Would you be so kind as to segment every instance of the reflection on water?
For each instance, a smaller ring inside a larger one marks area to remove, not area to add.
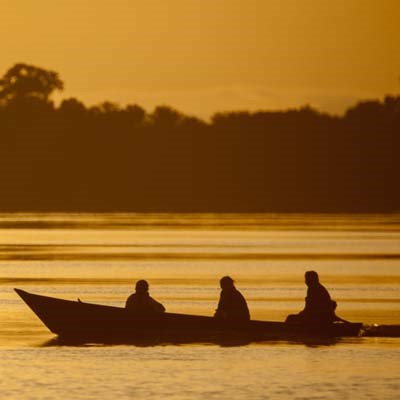
[[[102,343],[96,342],[92,343],[84,341],[71,340],[67,340],[56,337],[39,344],[38,347],[57,347],[61,346],[74,347],[106,347],[112,345],[132,345],[142,347],[167,346],[168,345],[176,346],[189,345],[215,345],[221,347],[234,347],[254,345],[303,345],[316,348],[316,347],[331,346],[341,343],[350,343],[359,344],[352,338],[300,338],[287,340],[265,339],[256,341],[243,338],[234,338],[228,339],[214,338],[200,340],[187,338],[181,338],[177,340],[166,340],[161,338],[155,339],[137,339],[132,341],[116,343],[114,339],[110,344],[106,342]]]
[[[327,343],[269,341],[261,343],[205,343],[201,344],[139,343],[135,346],[62,346],[13,292],[14,286],[44,295],[111,305],[123,306],[137,279],[146,278],[150,283],[151,294],[171,311],[212,316],[219,296],[218,278],[228,274],[236,279],[238,287],[248,300],[252,318],[268,320],[283,320],[286,315],[302,308],[306,291],[303,280],[304,270],[315,269],[338,304],[337,313],[345,319],[367,323],[400,324],[400,215],[313,215],[225,215],[57,214],[0,214],[0,368],[2,372],[0,390],[4,398],[58,398],[94,399],[115,396],[124,399],[135,397],[204,398],[258,399],[269,398],[396,398],[400,393],[397,372],[400,366],[399,338],[349,338]],[[16,379],[22,369],[25,375]]]
[[[398,376],[399,352],[394,346],[380,342],[356,346],[351,343],[341,343],[331,346],[321,346],[315,347],[289,343],[258,344],[246,346],[226,347],[211,345],[194,345],[143,347],[136,346],[38,347],[3,349],[1,355],[2,378],[0,382],[0,389],[4,399],[20,398],[41,399],[45,398],[92,399],[116,397],[120,399],[144,398],[199,399],[280,399],[397,399],[400,392]]]

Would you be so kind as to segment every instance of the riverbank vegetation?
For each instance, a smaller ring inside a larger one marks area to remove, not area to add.
[[[108,101],[96,106],[87,106],[75,98],[64,99],[57,105],[50,99],[55,90],[63,90],[64,84],[55,72],[24,64],[17,64],[6,72],[0,82],[0,177],[2,184],[0,211],[79,211],[100,212],[104,211],[167,212],[387,212],[400,211],[400,191],[398,183],[400,168],[400,96],[388,96],[383,100],[362,101],[350,108],[341,117],[320,112],[308,106],[284,111],[232,112],[218,112],[208,121],[185,115],[169,106],[158,106],[150,113],[137,104],[121,106]]]

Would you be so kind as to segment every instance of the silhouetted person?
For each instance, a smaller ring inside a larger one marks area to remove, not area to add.
[[[136,281],[135,293],[129,296],[126,302],[126,309],[134,313],[143,314],[162,313],[165,311],[165,307],[160,303],[153,299],[149,294],[149,285],[147,281],[143,280]]]
[[[235,288],[233,278],[226,276],[220,279],[220,285],[221,289],[220,297],[217,309],[214,316],[217,318],[229,320],[250,320],[250,315],[249,310],[245,299],[241,293]]]
[[[305,282],[308,288],[307,291],[307,296],[305,300],[305,306],[304,310],[297,314],[290,315],[286,318],[286,322],[292,323],[319,324],[331,323],[336,320],[342,320],[334,314],[337,305],[335,301],[332,301],[327,289],[319,282],[319,278],[317,272],[313,271],[307,271],[305,274]]]

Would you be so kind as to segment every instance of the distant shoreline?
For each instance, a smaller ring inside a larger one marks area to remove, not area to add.
[[[17,63],[0,81],[0,212],[95,212],[250,213],[391,213],[400,211],[400,186],[398,182],[400,170],[400,96],[386,96],[383,101],[375,100],[361,101],[350,108],[340,117],[322,113],[308,106],[281,111],[237,112],[216,113],[209,123],[182,113],[168,106],[159,106],[150,114],[135,103],[124,107],[108,102],[88,108],[76,98],[64,99],[57,108],[50,99],[52,92],[63,89],[63,83],[55,72]]]

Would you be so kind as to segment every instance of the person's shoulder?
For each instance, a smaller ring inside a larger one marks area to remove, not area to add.
[[[128,296],[127,301],[131,299],[135,298],[136,294],[135,296],[135,293],[133,293]]]
[[[319,289],[324,291],[328,292],[327,288],[323,285],[320,283],[319,284]]]
[[[236,296],[241,298],[244,299],[245,299],[243,295],[239,290],[235,288],[235,291],[234,292]]]
[[[128,306],[133,303],[134,303],[136,298],[136,294],[135,293],[131,293],[133,294],[129,295],[126,301],[126,306]]]
[[[323,296],[327,298],[330,298],[330,295],[328,290],[324,285],[320,284],[319,285],[318,290],[321,296]]]
[[[151,305],[156,308],[159,312],[164,312],[166,310],[163,304],[162,304],[150,296],[149,297],[149,302],[153,304]]]

